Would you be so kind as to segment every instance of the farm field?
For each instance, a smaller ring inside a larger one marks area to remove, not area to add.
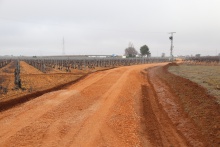
[[[26,102],[8,109],[0,111],[0,146],[75,146],[140,146],[220,146],[220,106],[216,101],[215,97],[208,95],[205,89],[190,81],[168,72],[168,68],[174,68],[173,65],[166,62],[117,67],[117,68],[91,73],[77,82],[56,90],[48,92]],[[56,71],[51,71],[51,73],[39,73],[40,71],[31,66],[21,63],[21,78],[25,79],[26,76],[33,76],[31,80],[36,76],[36,82],[32,83],[27,80],[26,84],[26,89],[32,85],[37,84],[34,86],[40,90],[40,85],[48,86],[55,80],[64,82],[65,76],[72,74],[76,76],[82,75],[87,73],[56,73]],[[3,76],[12,76],[10,72],[12,65],[10,64],[0,70],[7,71]],[[40,81],[46,79],[45,83]]]
[[[177,75],[181,76],[190,80],[206,88],[207,89],[207,93],[212,95],[216,97],[217,99],[217,101],[220,105],[220,66],[216,66],[194,65],[190,65],[182,64],[178,66],[171,66],[169,69],[170,72]]]
[[[47,73],[44,73],[23,61],[20,61],[20,74],[22,85],[22,89],[15,89],[14,78],[15,62],[13,61],[6,66],[0,69],[0,77],[1,75],[0,83],[1,87],[0,92],[0,102],[7,101],[11,99],[14,99],[20,96],[22,96],[36,92],[45,90],[53,88],[60,85],[64,84],[64,85],[70,82],[72,82],[89,73],[94,71],[106,69],[107,68],[97,68],[93,70],[81,70],[75,69],[68,73],[63,70],[53,69],[52,68],[47,71]]]
[[[42,57],[36,58],[24,57],[19,60],[19,63],[17,59],[10,60],[8,59],[1,59],[0,62],[0,102],[5,102],[0,104],[0,109],[6,109],[2,107],[5,103],[16,99],[20,103],[22,98],[28,99],[34,96],[34,97],[39,96],[44,93],[59,89],[77,81],[84,77],[90,73],[102,70],[104,70],[121,66],[125,66],[139,64],[157,62],[164,62],[168,60],[167,58],[135,58],[128,59],[112,58],[101,58],[103,59],[95,58],[87,58],[83,57],[79,58],[65,57]],[[19,77],[21,82],[20,86],[18,85]],[[15,77],[17,77],[17,85],[15,82]],[[18,102],[12,102],[15,104]]]

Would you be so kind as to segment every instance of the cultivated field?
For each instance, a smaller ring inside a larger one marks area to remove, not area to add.
[[[133,59],[101,58],[102,59],[96,58],[88,58],[82,57],[78,58],[64,57],[41,57],[37,58],[25,57],[21,57],[19,63],[19,76],[21,80],[21,88],[17,88],[15,82],[15,71],[16,67],[18,67],[17,63],[18,59],[1,59],[0,62],[0,102],[4,102],[19,97],[28,95],[33,94],[38,96],[43,93],[49,92],[63,87],[75,82],[79,79],[85,76],[90,73],[98,71],[117,67],[122,66],[146,63],[151,62],[162,62],[167,61],[167,58],[154,58],[150,59],[146,58]]]
[[[15,89],[14,78],[15,62],[13,61],[1,69],[0,70],[0,75],[1,77],[0,84],[2,88],[0,90],[0,102],[2,101],[6,101],[10,99],[13,99],[17,97],[29,94],[35,92],[53,88],[59,85],[65,84],[75,80],[84,75],[90,72],[93,72],[90,70],[72,70],[72,72],[68,73],[67,72],[56,69],[51,69],[48,73],[44,73],[23,61],[20,61],[20,68],[21,68],[20,72],[20,76],[22,84],[22,89]]]
[[[191,65],[181,64],[183,65],[175,66],[171,66],[169,69],[169,71],[177,75],[181,76],[190,80],[206,88],[208,93],[214,96],[216,96],[218,103],[220,103],[220,66],[214,66],[196,65]]]

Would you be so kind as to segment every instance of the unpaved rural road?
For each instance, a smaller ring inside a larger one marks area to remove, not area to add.
[[[84,79],[66,89],[45,94],[35,99],[18,106],[5,111],[0,112],[0,147],[23,146],[40,146],[47,147],[56,146],[63,147],[70,146],[74,147],[87,146],[113,146],[117,147],[128,146],[204,146],[193,125],[181,111],[182,111],[174,97],[160,81],[154,77],[154,70],[147,77],[147,69],[154,66],[161,66],[166,64],[150,64],[122,67],[95,73],[91,74]],[[151,84],[153,79],[155,84]]]

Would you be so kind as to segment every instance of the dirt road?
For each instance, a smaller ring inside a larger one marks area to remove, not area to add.
[[[145,69],[155,66],[163,65],[165,64],[147,64],[142,65],[122,67],[100,72],[94,73],[77,83],[64,90],[61,90],[45,94],[35,99],[18,106],[2,112],[0,112],[0,146],[62,146],[62,147],[69,146],[77,147],[82,146],[204,146],[204,145],[193,124],[183,113],[178,101],[160,81],[154,77],[154,70],[147,76]],[[157,91],[154,90],[156,87]]]

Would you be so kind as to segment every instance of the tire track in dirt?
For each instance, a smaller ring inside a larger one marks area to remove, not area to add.
[[[111,74],[111,70],[110,72],[104,72],[100,74],[96,75],[98,73],[94,73],[95,75],[91,80],[83,79],[87,82],[81,82],[83,83],[79,85],[81,86],[73,85],[75,86],[69,88],[68,91],[62,91],[54,92],[44,95],[41,100],[39,99],[34,102],[33,101],[29,102],[32,107],[32,105],[36,106],[31,109],[30,107],[28,110],[22,111],[16,116],[10,116],[13,117],[19,117],[24,116],[26,117],[20,119],[21,123],[15,121],[14,119],[11,123],[7,120],[8,124],[16,124],[15,127],[14,131],[9,131],[11,136],[13,136],[13,133],[18,132],[16,136],[13,140],[17,140],[17,138],[19,138],[25,142],[25,139],[21,139],[19,133],[22,134],[22,132],[26,132],[27,135],[31,132],[27,131],[34,127],[29,127],[34,125],[35,129],[30,131],[33,133],[34,132],[39,133],[38,130],[38,126],[42,125],[49,128],[49,124],[48,126],[43,125],[45,121],[49,123],[53,123],[53,121],[46,120],[42,121],[38,124],[36,123],[32,123],[37,120],[38,120],[42,118],[49,118],[57,113],[63,113],[59,111],[61,111],[65,112],[65,110],[71,109],[70,106],[71,103],[73,107],[74,106],[73,102],[70,101],[70,97],[75,98],[74,94],[69,96],[67,95],[63,96],[58,96],[66,93],[68,94],[72,91],[79,94],[75,96],[80,96],[80,99],[78,98],[78,101],[86,97],[90,99],[90,102],[89,100],[81,104],[83,104],[84,105],[77,104],[80,106],[76,106],[77,109],[82,110],[84,109],[89,112],[91,108],[86,109],[85,103],[91,104],[102,95],[105,91],[101,91],[97,92],[97,90],[93,92],[93,90],[94,90],[100,87],[98,83],[97,86],[93,86],[95,82],[99,82],[101,83],[101,87],[107,87],[105,88],[107,91],[109,86],[113,85],[114,81],[110,81],[113,80],[110,78],[117,79],[122,75],[120,74]],[[45,104],[48,101],[49,103],[53,103],[57,100],[52,96],[54,95],[58,95],[57,98],[60,99],[56,105],[53,105],[53,107],[49,106],[41,105],[43,100]],[[3,134],[4,137],[0,140],[3,142],[5,138],[9,137],[7,135]],[[78,118],[76,117],[78,116],[82,118],[82,113],[80,113],[74,117]],[[107,80],[102,80],[103,77],[109,78],[108,83]],[[38,113],[35,117],[31,117],[32,115],[36,113],[37,111]],[[39,111],[45,107],[46,107],[45,111]],[[54,117],[53,117],[54,122],[58,118]],[[91,98],[91,96],[95,96],[95,98]],[[24,125],[23,121],[27,122]],[[28,126],[28,122],[33,122],[30,123]],[[10,144],[11,140],[7,143]],[[28,103],[23,105],[28,105],[29,107]],[[4,117],[10,117],[8,115]],[[62,117],[61,115],[61,120],[65,115]],[[26,136],[22,138],[26,138],[28,136]],[[124,72],[123,70],[119,73]],[[49,97],[52,99],[48,100]],[[86,119],[86,112],[85,114],[84,113]],[[10,109],[11,113],[13,113]],[[66,117],[70,117],[69,115]],[[90,79],[89,75],[88,78]],[[31,119],[28,121],[26,120]],[[44,134],[44,132],[41,133]],[[38,104],[35,103],[37,102]],[[23,122],[23,127],[22,125]]]
[[[164,64],[149,64],[145,65],[141,65],[122,67],[92,74],[75,84],[70,86],[66,89],[48,93],[18,106],[2,112],[0,112],[0,146],[76,146],[172,146],[187,146],[190,140],[181,133],[171,119],[163,105],[161,104],[161,100],[158,96],[158,91],[154,91],[155,85],[149,83],[149,77],[146,76],[146,71],[141,73],[142,70],[158,65],[166,65]]]
[[[187,114],[190,119],[194,122],[195,126],[197,126],[199,133],[202,137],[201,139],[205,144],[207,146],[220,146],[220,105],[216,102],[216,98],[208,94],[208,90],[199,85],[189,80],[182,77],[177,76],[170,73],[168,71],[169,66],[177,66],[177,64],[173,63],[157,69],[157,76],[162,79],[160,80],[165,83],[168,87],[169,85],[170,91],[171,91],[178,97],[184,110]]]
[[[187,146],[187,144],[186,140],[183,136],[175,127],[165,111],[162,109],[164,109],[159,102],[157,93],[154,91],[154,87],[149,83],[149,77],[146,77],[147,73],[146,71],[142,72],[148,82],[147,82],[143,85],[142,86],[142,99],[144,120],[143,127],[147,135],[149,139],[153,145],[154,146]],[[166,96],[162,98],[166,99]],[[153,81],[155,80],[154,78]]]
[[[206,145],[203,141],[201,134],[199,134],[198,128],[195,126],[193,121],[188,117],[184,111],[178,98],[173,94],[172,93],[168,86],[160,80],[156,73],[157,73],[158,68],[162,68],[160,67],[156,67],[149,70],[148,75],[149,82],[152,88],[149,89],[154,89],[154,92],[156,95],[158,103],[160,106],[165,112],[164,114],[168,116],[171,121],[170,122],[165,124],[171,124],[175,125],[168,130],[172,130],[172,128],[175,128],[175,131],[186,138],[188,147],[189,146],[206,146]],[[167,127],[162,127],[165,128],[169,128]]]
[[[114,105],[115,100],[118,96],[121,90],[130,71],[130,69],[123,74],[121,76],[117,81],[117,82],[113,84],[113,85],[101,98],[100,102],[101,107],[97,110],[95,114],[94,114],[89,118],[87,119],[83,125],[83,127],[80,131],[74,138],[73,144],[70,146],[79,146],[83,144],[86,146],[88,146],[92,144],[98,135],[99,133],[100,128],[102,125],[105,118],[108,113],[110,108]]]

